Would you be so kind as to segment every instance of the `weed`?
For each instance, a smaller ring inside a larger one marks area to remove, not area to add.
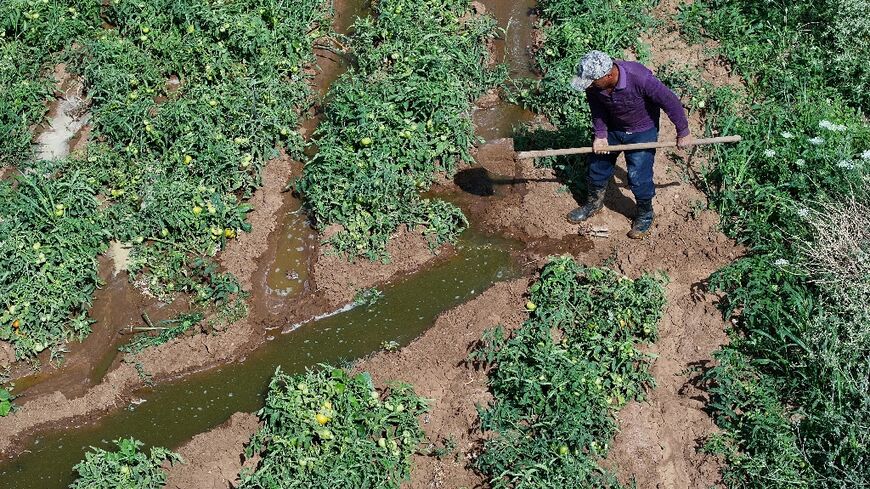
[[[867,106],[866,75],[866,41],[845,41],[850,35],[867,28],[867,20],[843,16],[857,6],[854,2],[801,2],[785,4],[752,1],[714,0],[685,7],[686,30],[718,40],[718,53],[732,63],[738,75],[747,81],[747,98],[706,109],[708,129],[740,134],[745,142],[710,152],[712,167],[706,177],[707,191],[727,233],[750,248],[751,254],[715,273],[710,282],[713,289],[728,293],[722,303],[726,317],[737,316],[730,343],[715,354],[719,364],[704,375],[712,395],[711,410],[722,434],[708,440],[707,449],[724,454],[729,464],[723,474],[728,487],[862,487],[870,484],[863,460],[870,434],[863,420],[870,416],[866,393],[870,344],[870,320],[862,303],[861,280],[831,281],[831,272],[861,274],[862,246],[851,240],[856,230],[848,216],[861,214],[860,200],[851,193],[866,186],[868,168],[863,157],[870,146],[870,129],[860,108]],[[838,70],[826,69],[832,59],[837,59]]]
[[[327,12],[323,0],[213,2],[202,0],[111,1],[105,5],[77,0],[42,2],[11,0],[0,5],[0,128],[10,131],[0,144],[1,164],[19,168],[18,185],[0,181],[0,259],[5,272],[0,278],[0,339],[13,343],[18,358],[30,357],[49,347],[57,355],[65,341],[85,336],[91,327],[86,313],[98,282],[96,258],[112,239],[132,245],[130,277],[144,291],[168,303],[181,293],[189,294],[198,309],[218,308],[218,315],[238,315],[243,294],[234,276],[220,271],[212,258],[240,233],[249,231],[247,199],[260,183],[260,170],[279,147],[300,158],[304,143],[295,129],[313,99],[305,66],[313,62],[312,44],[321,34]],[[92,134],[85,153],[60,161],[29,161],[30,127],[41,121],[54,83],[44,74],[60,59],[66,61],[68,71],[82,78],[90,103]],[[105,20],[114,28],[101,28]]]
[[[13,403],[14,397],[8,389],[4,388],[0,388],[0,417],[5,417],[12,411],[14,407]]]
[[[442,460],[447,457],[451,454],[456,450],[456,442],[451,435],[449,438],[441,440],[439,446],[433,443],[427,453],[438,458],[436,459]]]
[[[353,300],[354,305],[358,306],[369,307],[375,305],[383,296],[383,292],[373,287],[370,288],[358,289]]]
[[[148,327],[144,328],[136,328],[140,331],[149,331],[138,334],[128,343],[119,347],[119,351],[136,354],[150,347],[158,346],[184,334],[192,327],[199,324],[205,317],[202,313],[194,312],[196,313],[183,314],[173,319],[158,322],[157,325],[152,324],[148,318],[147,314],[142,314]],[[157,335],[148,333],[156,330]]]

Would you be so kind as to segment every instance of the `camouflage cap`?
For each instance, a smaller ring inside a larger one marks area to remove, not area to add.
[[[572,79],[571,84],[572,88],[579,91],[585,91],[591,84],[595,80],[603,77],[609,73],[613,66],[613,61],[610,56],[601,51],[593,50],[584,55],[576,68],[576,76]]]

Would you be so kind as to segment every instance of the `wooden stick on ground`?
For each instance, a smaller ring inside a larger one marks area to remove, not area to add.
[[[593,153],[592,147],[573,148],[548,150],[525,151],[516,153],[516,159],[520,160],[523,159],[536,158],[550,156],[559,156],[577,154],[584,154]],[[608,151],[618,151],[661,148],[676,147],[676,141],[668,141],[664,142],[640,143],[609,146],[605,149]],[[693,146],[710,144],[739,142],[743,138],[739,136],[727,136],[695,139],[692,144]]]

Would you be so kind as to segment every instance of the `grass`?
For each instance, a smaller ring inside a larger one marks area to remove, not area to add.
[[[696,3],[680,11],[683,32],[692,39],[709,38],[718,41],[718,51],[746,82],[747,96],[709,110],[706,121],[712,129],[743,135],[744,143],[712,152],[706,188],[728,234],[748,246],[751,253],[714,274],[710,285],[727,293],[722,305],[726,316],[734,319],[730,343],[715,354],[719,364],[703,375],[714,398],[709,406],[722,433],[709,439],[706,449],[725,455],[724,482],[730,487],[861,487],[870,484],[865,464],[870,432],[864,421],[870,414],[867,397],[870,350],[870,323],[860,281],[831,280],[831,276],[859,267],[867,244],[830,234],[855,231],[847,222],[866,205],[870,132],[866,117],[865,62],[868,44],[854,33],[867,31],[870,26],[861,16],[848,16],[858,5],[854,2],[793,2],[787,5],[719,0]],[[835,59],[837,70],[826,69]]]

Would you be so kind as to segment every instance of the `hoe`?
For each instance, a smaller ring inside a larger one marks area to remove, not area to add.
[[[516,153],[516,160],[544,157],[553,156],[560,156],[578,154],[586,154],[594,152],[592,147],[580,147],[575,148],[544,150],[524,151]],[[666,142],[657,142],[616,145],[607,147],[607,151],[622,151],[631,150],[676,147],[676,141],[668,141]],[[722,143],[731,143],[741,141],[741,136],[722,136],[724,137],[701,138],[693,140],[692,146]]]

